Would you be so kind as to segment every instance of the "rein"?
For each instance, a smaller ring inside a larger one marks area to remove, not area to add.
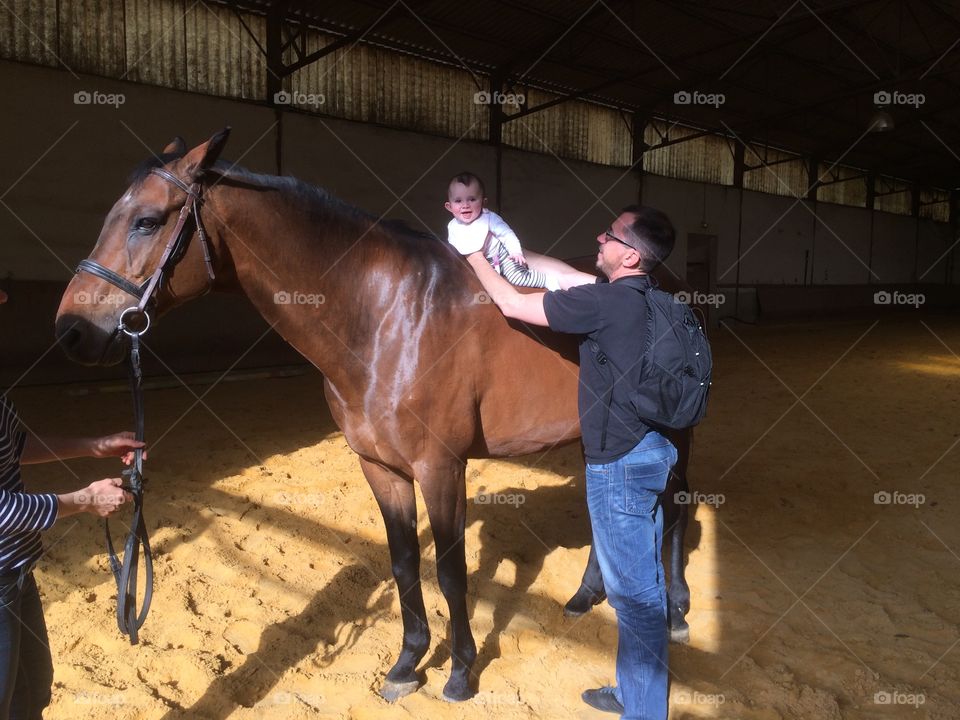
[[[141,362],[141,337],[149,330],[151,322],[149,308],[165,277],[184,256],[192,234],[186,228],[187,221],[193,216],[203,251],[205,265],[211,284],[215,279],[209,244],[200,216],[202,201],[202,185],[198,182],[188,185],[167,170],[153,167],[150,172],[173,184],[187,195],[170,239],[152,276],[138,285],[90,258],[80,261],[76,271],[94,275],[137,299],[137,304],[129,307],[120,314],[117,330],[129,336],[131,344],[130,355],[130,371],[135,423],[135,438],[143,442],[145,434]],[[131,527],[126,539],[122,562],[116,552],[107,519],[103,521],[111,568],[117,584],[117,622],[121,633],[128,636],[132,645],[138,644],[138,633],[146,619],[153,597],[153,558],[143,514],[145,479],[142,474],[143,449],[135,449],[133,466],[122,473],[128,479],[123,488],[134,496],[134,510]],[[142,607],[137,611],[137,590],[141,549],[143,554],[145,586]]]

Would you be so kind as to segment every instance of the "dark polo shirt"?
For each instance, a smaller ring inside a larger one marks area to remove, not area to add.
[[[544,310],[550,328],[555,331],[580,335],[580,365],[578,401],[583,443],[587,462],[593,464],[605,464],[623,457],[641,441],[649,428],[638,417],[628,397],[629,392],[638,385],[641,368],[640,360],[647,330],[647,308],[645,296],[635,289],[650,286],[647,276],[627,276],[613,282],[579,286],[566,290],[547,292],[544,298]],[[611,386],[610,411],[605,435],[602,439],[604,417]]]

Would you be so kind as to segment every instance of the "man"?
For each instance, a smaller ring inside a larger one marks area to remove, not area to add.
[[[668,257],[674,246],[675,231],[668,217],[656,209],[636,205],[625,208],[606,231],[598,235],[597,267],[610,281],[545,293],[521,294],[494,271],[481,252],[472,252],[466,257],[489,295],[507,317],[580,336],[579,412],[586,463],[587,498],[596,549],[609,602],[615,608],[618,622],[617,686],[584,691],[582,698],[589,706],[621,714],[625,720],[663,720],[667,717],[668,691],[666,592],[661,558],[662,514],[657,497],[665,488],[670,467],[676,462],[677,452],[669,440],[639,419],[627,395],[639,382],[641,358],[648,339],[646,298],[639,290],[649,285],[647,274]]]
[[[38,438],[25,431],[14,407],[5,394],[0,394],[0,719],[39,720],[51,697],[53,667],[41,601],[32,571],[42,554],[40,531],[47,530],[62,518],[83,512],[106,518],[133,497],[121,487],[120,477],[99,480],[80,490],[61,494],[25,492],[20,473],[22,464],[40,463],[77,457],[121,457],[130,465],[133,450],[145,446],[129,432],[94,438]],[[0,289],[0,305],[7,301],[7,294]]]

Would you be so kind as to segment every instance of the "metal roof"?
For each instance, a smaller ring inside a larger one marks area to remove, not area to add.
[[[660,0],[491,0],[462,3],[437,0],[351,0],[331,2],[296,0],[223,0],[228,5],[267,14],[275,12],[353,41],[375,44],[504,79],[506,88],[527,86],[624,108],[645,118],[666,117],[733,135],[740,141],[766,144],[934,186],[960,187],[960,128],[954,116],[960,104],[960,4],[942,0]],[[866,131],[878,104],[894,118],[895,129],[883,133]]]

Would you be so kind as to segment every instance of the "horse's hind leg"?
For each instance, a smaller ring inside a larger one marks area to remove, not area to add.
[[[420,578],[420,550],[417,532],[416,500],[412,482],[370,461],[361,460],[361,467],[374,493],[385,522],[394,578],[397,584],[403,625],[403,642],[399,657],[387,675],[380,693],[385,699],[392,702],[417,690],[420,684],[415,670],[430,646],[430,634],[425,611]]]
[[[466,510],[464,463],[447,461],[439,464],[424,464],[426,469],[417,475],[427,508],[435,542],[439,586],[448,604],[452,634],[451,639],[452,668],[450,677],[443,690],[443,698],[449,701],[464,701],[473,695],[470,678],[477,654],[476,645],[470,628],[466,602],[467,581],[464,538]]]
[[[606,597],[602,575],[596,552],[591,541],[591,549],[578,592],[568,600],[564,608],[564,615],[571,617],[581,616],[590,610],[593,606],[603,602]],[[585,456],[581,445],[581,461],[586,464]]]
[[[569,617],[577,617],[587,613],[593,606],[602,602],[606,597],[602,575],[594,547],[591,545],[588,561],[582,578],[580,587],[573,597],[567,602],[564,608],[564,614]]]
[[[668,616],[671,642],[685,643],[689,642],[690,629],[685,617],[690,609],[690,590],[685,577],[685,554],[684,541],[689,515],[689,503],[677,503],[677,497],[689,497],[689,489],[687,475],[692,436],[692,429],[673,433],[670,439],[678,449],[678,462],[672,469],[668,483],[662,498],[664,513],[664,522],[665,534],[670,538],[670,580],[668,590]]]

